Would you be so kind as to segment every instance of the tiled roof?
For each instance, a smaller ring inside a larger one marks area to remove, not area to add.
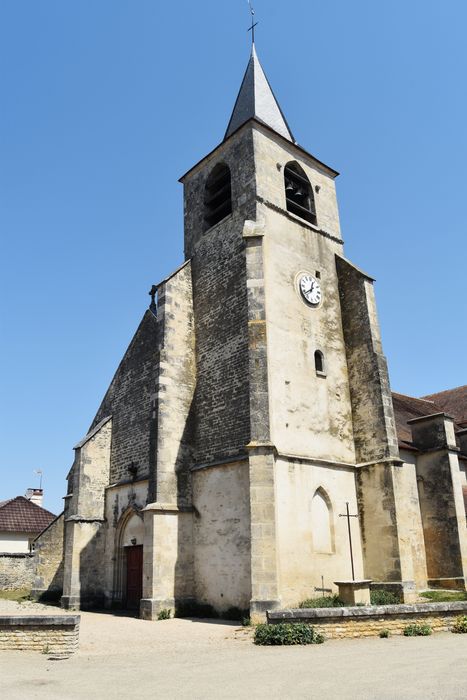
[[[467,385],[459,387],[434,394],[424,397],[426,399],[434,401],[443,411],[451,415],[457,423],[462,423],[467,420]]]
[[[416,398],[394,392],[392,394],[397,434],[401,448],[412,445],[412,436],[410,427],[407,425],[407,421],[414,418],[441,412],[442,410],[431,401]]]
[[[412,436],[410,427],[407,423],[408,420],[422,416],[445,412],[454,418],[456,429],[460,428],[462,423],[467,420],[467,385],[453,389],[419,398],[412,397],[394,392],[392,394],[397,434],[400,448],[412,448]]]
[[[40,533],[55,519],[55,515],[22,496],[17,497],[0,503],[0,531],[35,533]]]

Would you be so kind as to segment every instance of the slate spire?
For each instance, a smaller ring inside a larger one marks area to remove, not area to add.
[[[255,118],[264,123],[285,138],[295,143],[294,138],[267,79],[259,60],[253,43],[250,59],[236,101],[225,135],[224,140],[251,118]]]

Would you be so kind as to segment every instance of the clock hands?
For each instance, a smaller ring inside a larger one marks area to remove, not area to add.
[[[318,304],[322,297],[319,281],[315,279],[310,275],[304,275],[300,281],[300,286],[301,292],[303,296],[309,303],[314,305]]]

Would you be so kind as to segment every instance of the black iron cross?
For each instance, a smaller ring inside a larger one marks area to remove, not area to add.
[[[315,592],[321,592],[323,595],[324,597],[325,593],[332,593],[332,589],[325,588],[324,585],[324,576],[321,576],[321,587],[316,587],[314,588]]]
[[[251,0],[247,0],[250,8],[251,18],[251,23],[252,21],[251,27],[247,30],[252,32],[252,44],[254,44],[255,40],[255,27],[257,26],[258,22],[254,22],[255,11],[254,10],[251,3]]]
[[[354,568],[353,551],[352,542],[352,538],[350,524],[350,518],[354,517],[357,518],[360,516],[357,514],[354,515],[349,513],[349,504],[350,503],[346,502],[346,514],[340,514],[339,517],[345,517],[347,520],[349,540],[350,553],[352,573],[352,580],[355,581]]]

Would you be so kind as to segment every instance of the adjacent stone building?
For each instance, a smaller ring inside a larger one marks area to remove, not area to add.
[[[32,587],[36,565],[36,556],[34,550],[36,543],[41,543],[41,533],[45,530],[56,530],[56,522],[61,519],[42,507],[43,489],[28,489],[25,496],[19,496],[0,502],[0,590],[20,589],[26,591],[30,591]],[[46,553],[47,561],[50,557],[59,559],[59,568],[62,557],[63,546],[59,541],[51,552]],[[53,577],[46,577],[43,586],[48,595],[52,582]]]
[[[266,609],[294,605],[323,587],[335,590],[334,581],[351,577],[346,509],[349,503],[354,551],[355,578],[367,578],[399,589],[406,601],[427,584],[464,588],[467,571],[467,535],[462,492],[467,454],[464,428],[443,412],[449,408],[433,399],[420,401],[396,395],[397,427],[377,318],[372,278],[345,258],[335,188],[337,172],[297,145],[253,49],[223,142],[184,175],[185,263],[152,289],[152,300],[103,400],[88,434],[76,445],[65,509],[63,606],[72,607],[95,605],[138,607],[143,618],[155,619],[161,609],[195,603],[211,605],[220,612],[234,606],[259,618]]]

